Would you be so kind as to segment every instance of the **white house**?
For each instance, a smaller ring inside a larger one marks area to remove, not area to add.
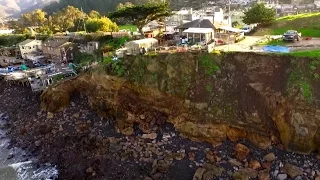
[[[42,42],[43,41],[39,40],[28,39],[24,41],[18,44],[18,45],[22,58],[26,58],[26,55],[33,54],[37,53],[41,48],[42,50]]]

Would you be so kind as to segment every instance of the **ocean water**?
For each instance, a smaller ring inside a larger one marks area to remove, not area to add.
[[[3,128],[8,118],[5,114],[0,113],[0,180],[54,180],[58,178],[58,171],[55,165],[47,164],[41,165],[41,167],[37,166],[37,159],[32,157],[28,157],[26,153],[22,150],[16,147],[8,148],[10,140],[6,136],[6,130]]]

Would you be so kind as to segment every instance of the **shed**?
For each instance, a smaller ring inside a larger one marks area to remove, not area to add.
[[[135,55],[140,53],[140,49],[143,48],[145,48],[148,52],[148,49],[157,47],[158,45],[158,40],[154,38],[147,38],[143,39],[132,41],[125,43],[125,47],[127,48],[127,52],[130,54],[131,54]]]

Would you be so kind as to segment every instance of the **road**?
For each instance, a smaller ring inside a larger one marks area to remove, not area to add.
[[[246,36],[246,38],[244,40],[237,43],[233,44],[218,46],[215,47],[215,50],[225,51],[256,51],[255,49],[251,50],[250,50],[250,46],[254,46],[258,41],[264,38],[264,36]]]

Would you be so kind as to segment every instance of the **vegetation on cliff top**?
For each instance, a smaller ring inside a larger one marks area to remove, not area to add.
[[[254,34],[257,35],[277,35],[282,34],[288,30],[289,29],[294,29],[302,33],[302,36],[311,37],[320,37],[320,30],[319,32],[320,24],[320,12],[315,12],[317,13],[309,13],[294,15],[286,16],[276,19],[274,23],[268,27],[261,29]]]

